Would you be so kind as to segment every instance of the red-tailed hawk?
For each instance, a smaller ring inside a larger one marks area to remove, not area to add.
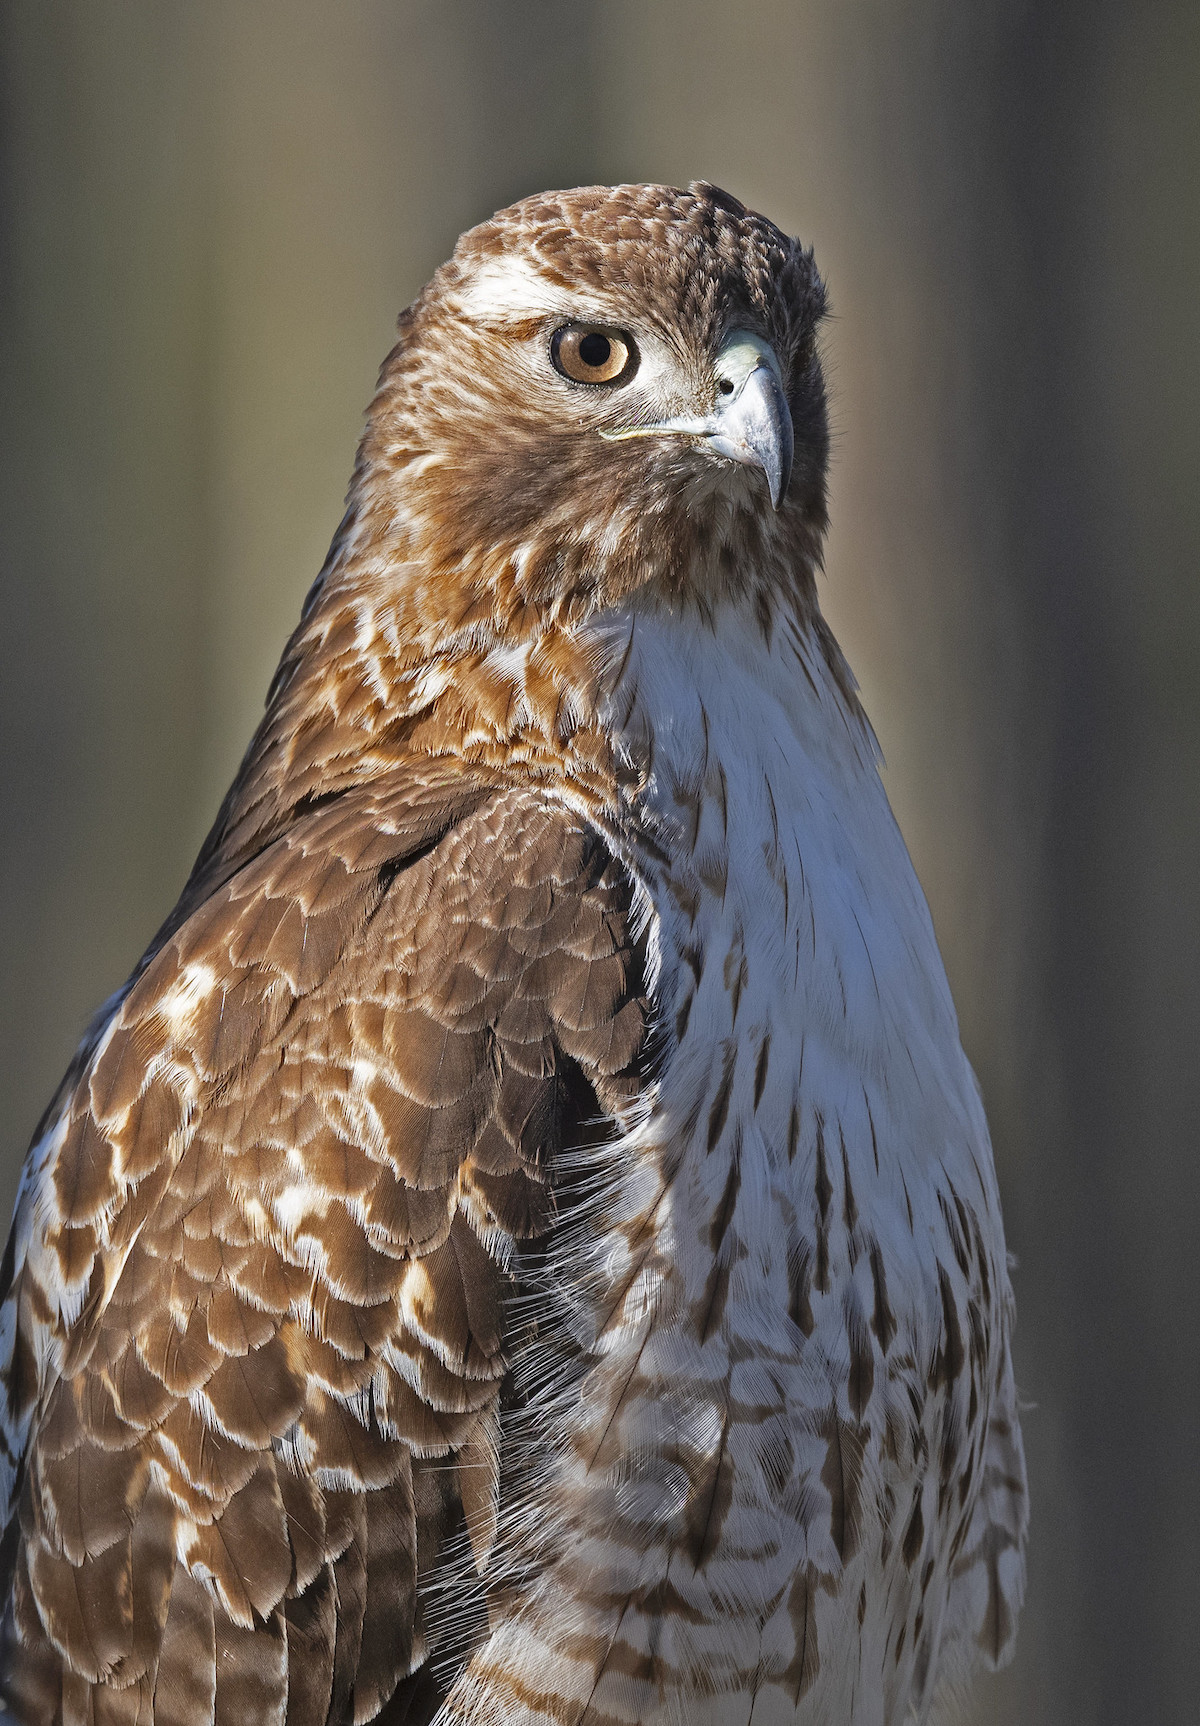
[[[379,1721],[517,1726],[798,1721],[881,1726],[924,1717],[935,1685],[1007,1654],[1022,1591],[1025,1489],[1009,1350],[1012,1306],[989,1138],[922,896],[881,786],[872,736],[814,593],[825,516],[826,410],[816,337],[824,296],[811,254],[724,192],[594,188],[527,200],[468,234],[400,324],[359,452],[346,515],[272,686],[266,715],[174,913],[88,1036],[28,1155],[3,1272],[4,1695],[26,1726],[317,1726]]]

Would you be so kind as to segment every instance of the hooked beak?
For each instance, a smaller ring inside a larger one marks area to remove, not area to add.
[[[718,454],[736,462],[757,467],[764,473],[773,506],[778,511],[788,486],[794,454],[794,431],[778,359],[769,344],[747,331],[733,331],[722,346],[715,363],[718,393],[715,412],[701,417],[684,416],[650,425],[614,431],[602,431],[600,435],[615,442],[635,437],[675,434],[701,439]]]

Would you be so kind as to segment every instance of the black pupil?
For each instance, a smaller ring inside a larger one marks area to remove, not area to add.
[[[581,339],[578,350],[581,361],[590,369],[600,369],[609,363],[611,356],[611,342],[605,335],[593,332],[586,335]]]

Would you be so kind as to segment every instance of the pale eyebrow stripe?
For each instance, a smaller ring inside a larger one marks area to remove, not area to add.
[[[574,318],[595,317],[604,322],[604,313],[581,305],[577,297],[552,283],[527,260],[510,254],[484,263],[456,289],[456,297],[462,309],[472,316],[507,320],[537,316],[558,316]]]

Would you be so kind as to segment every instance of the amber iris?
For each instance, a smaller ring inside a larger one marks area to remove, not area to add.
[[[552,362],[561,374],[575,382],[596,385],[611,385],[626,382],[637,367],[636,351],[631,337],[624,333],[590,326],[565,326],[555,333],[551,346]]]

